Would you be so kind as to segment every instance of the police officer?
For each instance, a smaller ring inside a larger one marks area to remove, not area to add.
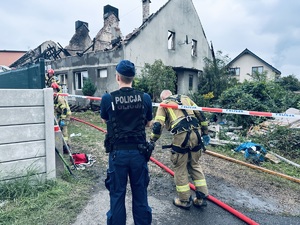
[[[132,88],[132,84],[135,74],[135,67],[133,63],[127,60],[122,60],[116,67],[116,80],[120,89],[110,93],[105,93],[102,97],[100,108],[100,114],[102,119],[107,125],[107,132],[104,144],[107,152],[109,152],[109,162],[105,184],[110,194],[110,209],[107,213],[107,225],[126,225],[126,219],[125,199],[127,182],[129,177],[132,194],[132,206],[134,223],[137,225],[150,225],[152,221],[152,211],[148,204],[147,193],[147,189],[149,182],[149,178],[147,160],[142,149],[147,145],[146,138],[145,127],[149,125],[152,118],[152,105],[150,96],[147,94]]]
[[[57,94],[58,93],[62,90],[61,89],[57,83],[53,82],[51,85],[51,86],[56,94],[54,94],[53,99],[54,97],[54,110],[55,118],[57,119],[58,123],[59,126],[62,132],[65,142],[68,146],[67,148],[64,144],[63,147],[63,153],[67,154],[68,152],[69,154],[68,147],[70,147],[69,141],[68,126],[68,125],[70,121],[71,115],[72,114],[69,106],[68,103],[63,96]]]
[[[204,174],[200,165],[198,162],[201,155],[201,148],[205,149],[201,137],[201,133],[205,145],[209,144],[210,139],[208,135],[208,123],[203,114],[199,111],[159,107],[156,114],[152,128],[151,139],[154,142],[160,138],[162,130],[164,126],[173,134],[173,139],[171,147],[171,160],[174,166],[174,179],[178,196],[174,198],[173,203],[174,205],[188,210],[192,204],[197,207],[207,206],[206,198],[208,194],[208,190]],[[162,103],[176,105],[196,106],[196,104],[188,97],[184,95],[172,95],[171,90],[163,90],[160,96]],[[192,199],[190,191],[189,180],[189,173],[196,188],[196,197]]]

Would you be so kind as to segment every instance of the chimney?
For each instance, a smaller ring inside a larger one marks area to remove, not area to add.
[[[151,1],[149,0],[142,0],[143,14],[143,22],[145,22],[145,20],[149,17],[150,11],[150,5]]]
[[[106,5],[105,7],[104,5],[104,11],[103,18],[104,16],[104,21],[112,14],[114,14],[119,21],[119,12],[118,14],[119,10],[118,9],[110,5]]]
[[[75,22],[75,33],[78,29],[79,28],[83,25],[85,25],[88,29],[88,24],[89,23],[85,22],[79,20]]]

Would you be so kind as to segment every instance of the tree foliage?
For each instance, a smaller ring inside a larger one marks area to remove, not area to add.
[[[252,78],[252,81],[263,82],[267,81],[267,79],[268,71],[264,71],[261,73],[257,71],[255,71],[251,74],[248,73],[246,74]]]
[[[293,75],[288,75],[290,76],[280,78],[279,80],[279,84],[284,88],[291,91],[300,91],[300,81]]]
[[[273,149],[273,151],[279,151],[277,152],[285,157],[287,157],[286,156],[292,159],[295,159],[300,158],[300,129],[293,129],[283,126],[274,126],[271,132],[267,132],[265,135],[257,134],[252,135],[251,137],[254,141],[263,145],[264,146],[268,149]]]
[[[234,87],[230,88],[223,92],[218,101],[222,108],[231,109],[236,109],[252,111],[268,112],[279,113],[284,112],[290,107],[296,108],[300,101],[300,96],[292,92],[281,87],[278,83],[261,81],[259,82],[250,81],[245,81],[245,82]],[[262,122],[262,120],[267,119],[263,117],[257,117],[234,115],[227,114],[225,117],[235,122],[239,125],[243,125],[245,127]]]
[[[206,94],[210,92],[212,92],[214,96],[214,99],[216,99],[220,96],[223,91],[230,87],[235,85],[237,82],[237,80],[228,74],[227,65],[230,60],[230,59],[227,55],[223,56],[221,51],[218,51],[215,58],[211,59],[207,58],[204,58],[204,62],[205,66],[204,65],[203,73],[200,75],[199,94]]]
[[[155,62],[151,65],[152,64],[145,63],[145,65],[142,71],[141,75],[141,79],[136,79],[134,83],[134,87],[143,91],[148,92],[151,96],[154,102],[160,101],[159,100],[161,91],[165,89],[168,89],[174,93],[175,91],[176,78],[176,74],[172,67],[166,66],[165,66],[161,60],[155,60]]]

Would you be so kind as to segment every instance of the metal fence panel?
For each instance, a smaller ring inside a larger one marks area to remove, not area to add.
[[[39,63],[24,67],[25,68],[16,69],[5,72],[1,72],[0,75],[0,88],[11,89],[41,89],[45,88],[45,64],[44,59],[40,59]]]

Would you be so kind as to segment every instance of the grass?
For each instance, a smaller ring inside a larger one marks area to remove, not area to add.
[[[276,172],[281,173],[300,179],[300,168],[298,168],[283,161],[277,164],[275,164],[268,160],[266,160],[260,164],[260,166],[267,169],[272,170]],[[232,146],[221,146],[223,147],[218,146],[216,147],[212,147],[208,148],[215,152],[222,154],[226,156],[234,158],[241,161],[247,162],[245,159],[243,154],[241,153],[232,151]],[[296,162],[297,163],[298,162],[294,160],[294,162]]]
[[[52,225],[71,224],[75,221],[76,217],[82,210],[89,200],[92,193],[96,190],[98,185],[107,165],[107,159],[103,145],[104,134],[96,129],[85,124],[76,121],[72,121],[69,126],[69,134],[77,134],[81,133],[81,136],[75,136],[71,138],[71,148],[73,153],[77,152],[91,154],[96,157],[96,162],[93,166],[83,170],[78,170],[74,171],[78,179],[73,178],[67,171],[63,171],[59,177],[55,181],[43,182],[36,180],[36,185],[32,186],[32,179],[30,171],[28,176],[13,183],[4,183],[0,184],[0,225]],[[300,170],[286,163],[274,164],[269,162],[265,162],[261,165],[266,168],[292,176],[300,178]],[[99,113],[88,111],[84,113],[73,113],[73,116],[102,128],[106,129],[106,125],[101,122]],[[232,146],[222,147],[210,147],[209,150],[244,161],[243,154],[231,152]],[[69,156],[65,156],[67,161]]]
[[[91,185],[90,181],[83,182],[83,177],[80,182],[70,178],[68,181],[62,179],[58,179],[49,183],[40,184],[37,186],[28,186],[27,181],[23,179],[14,184],[2,184],[0,188],[1,190],[1,198],[7,200],[4,200],[0,209],[0,224],[6,225],[13,225],[22,224],[26,225],[35,224],[69,224],[71,220],[72,220],[85,204],[85,202],[89,199],[89,195],[85,194],[89,191]],[[2,192],[2,191],[12,187],[16,187],[9,190],[11,199],[6,199],[6,192]],[[31,194],[24,194],[29,193]]]
[[[104,154],[104,150],[101,146],[103,145],[104,134],[91,127],[79,122],[72,121],[69,126],[69,134],[75,133],[76,134],[81,133],[81,136],[73,137],[71,141],[72,152],[90,153],[96,157],[97,161],[93,166],[83,170],[77,170],[72,172],[79,178],[77,179],[73,178],[66,170],[61,173],[59,177],[54,181],[44,182],[32,178],[32,171],[28,171],[28,176],[11,183],[0,183],[0,225],[50,225],[72,224],[76,218],[77,214],[81,212],[83,208],[87,203],[92,193],[96,188],[99,180],[100,167],[105,167],[106,165],[102,163],[99,156]],[[100,122],[100,117],[98,113],[90,112],[84,113],[73,113],[73,116],[91,123],[97,126],[105,128],[104,124]],[[65,156],[65,160],[69,162],[68,156]],[[31,185],[34,181],[35,185]]]

